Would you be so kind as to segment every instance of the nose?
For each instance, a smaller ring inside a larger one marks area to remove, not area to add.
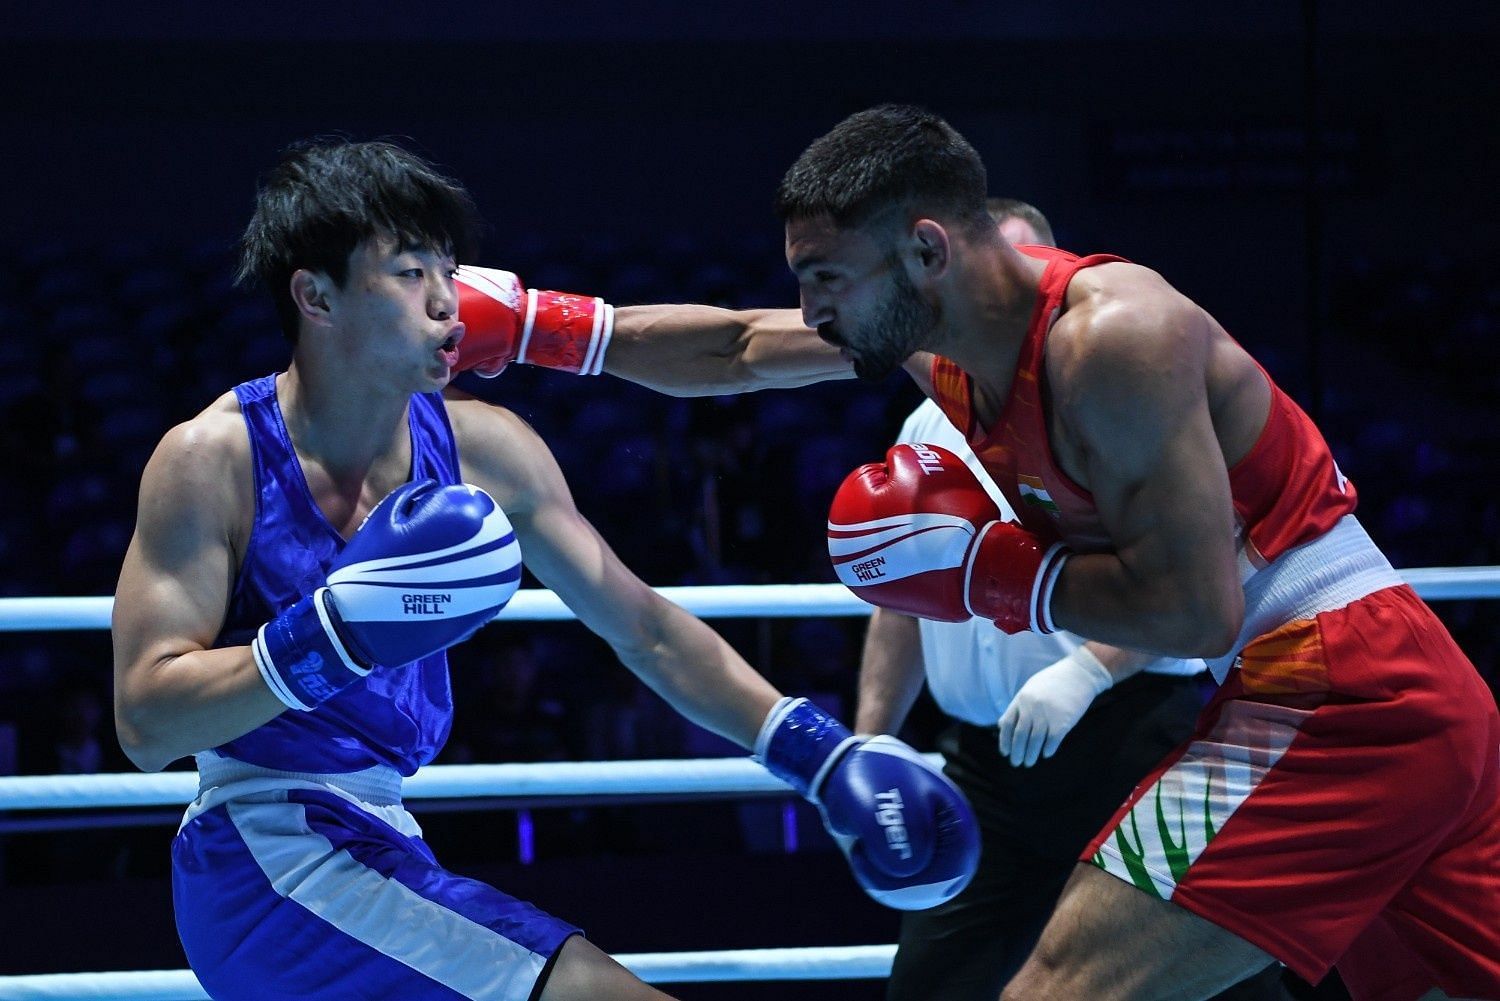
[[[447,275],[441,275],[437,279],[429,298],[429,315],[436,320],[446,320],[455,318],[458,312],[459,294],[455,280]]]
[[[833,321],[834,313],[831,304],[826,298],[804,288],[798,291],[804,325],[815,329],[824,323]]]

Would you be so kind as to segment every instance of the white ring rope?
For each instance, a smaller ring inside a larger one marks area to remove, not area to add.
[[[612,957],[649,984],[678,983],[856,979],[879,979],[889,975],[895,951],[894,944],[820,948],[790,948],[663,953],[617,954]],[[59,974],[0,977],[0,1001],[202,1001],[208,997],[189,970]]]
[[[655,588],[660,595],[704,618],[837,616],[868,616],[873,608],[839,584],[782,584],[772,585],[685,586]],[[96,630],[109,628],[113,597],[56,597],[0,598],[0,632],[43,630]],[[566,621],[577,617],[550,589],[524,589],[519,591],[493,621]]]
[[[428,766],[405,783],[404,794],[411,799],[484,797],[511,798],[585,796],[743,795],[781,792],[786,788],[752,761],[734,758],[680,761]],[[197,776],[190,772],[152,774],[115,774],[0,777],[0,809],[114,808],[186,804],[197,795]],[[687,609],[704,617],[791,617],[869,614],[871,607],[839,584],[667,587],[658,592]],[[108,628],[112,597],[0,598],[0,631]],[[1500,567],[1410,568],[1402,576],[1427,600],[1445,600],[1500,597]],[[521,590],[498,618],[516,621],[572,619],[574,614],[550,590]]]
[[[839,583],[660,587],[656,589],[662,596],[704,618],[843,616],[868,616],[874,609]],[[114,598],[104,597],[58,597],[0,598],[0,632],[56,630],[108,630]],[[1411,568],[1397,572],[1426,600],[1452,600],[1500,597],[1500,566]],[[494,621],[562,621],[577,618],[552,591],[541,589],[521,589]]]
[[[649,798],[653,796],[792,794],[792,790],[750,758],[458,765],[428,765],[403,783],[403,799],[473,798],[524,799],[575,797]],[[186,805],[198,795],[198,773],[184,771],[152,774],[123,773],[0,777],[0,810],[21,810]],[[927,759],[941,768],[942,756],[928,753]]]
[[[749,758],[662,761],[428,766],[404,783],[404,798],[616,796],[789,793],[789,789]],[[890,974],[895,945],[867,946],[627,954],[614,957],[648,983],[857,979],[879,979]],[[104,807],[184,804],[197,794],[196,773],[0,777],[0,809],[53,809],[81,806]],[[0,1001],[201,1001],[208,997],[189,970],[0,976]],[[870,607],[839,584],[660,588],[662,595],[702,617],[790,617],[870,614]],[[113,598],[0,598],[0,631],[108,629]],[[1500,566],[1460,568],[1417,568],[1400,572],[1424,599],[1447,600],[1500,597]],[[574,614],[550,591],[520,591],[499,618],[514,620],[567,620]]]

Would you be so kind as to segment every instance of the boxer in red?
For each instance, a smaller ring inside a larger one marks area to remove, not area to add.
[[[1065,629],[1115,646],[1210,660],[1222,685],[1191,737],[1147,778],[1089,846],[1031,957],[1005,991],[1004,998],[1204,998],[1277,960],[1314,982],[1336,964],[1355,998],[1403,1001],[1430,996],[1500,998],[1500,715],[1480,676],[1427,607],[1404,584],[1353,516],[1357,496],[1315,426],[1211,316],[1152,271],[1115,257],[1009,245],[986,217],[984,163],[948,123],[915,108],[887,106],[853,115],[810,146],[785,176],[777,200],[811,338],[786,314],[656,306],[615,312],[611,356],[589,364],[673,392],[721,392],[855,375],[880,378],[902,366],[946,411],[1020,514],[1020,524],[1000,522],[961,462],[938,450],[893,449],[886,463],[857,470],[833,500],[829,545],[842,579],[863,597],[902,612],[949,620],[985,616],[1007,631]],[[502,354],[473,328],[461,348],[482,361]]]

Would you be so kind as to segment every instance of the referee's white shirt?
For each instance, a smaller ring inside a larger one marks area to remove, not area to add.
[[[981,726],[994,726],[1023,683],[1034,674],[1068,654],[1083,641],[1066,631],[1045,635],[1027,632],[1008,636],[983,617],[962,624],[918,619],[928,686],[936,702],[947,715]],[[940,445],[963,458],[995,501],[1004,519],[1014,519],[1014,512],[960,434],[933,401],[927,400],[906,419],[897,443],[926,443]],[[1164,659],[1145,668],[1145,672],[1192,676],[1206,668],[1203,660]]]

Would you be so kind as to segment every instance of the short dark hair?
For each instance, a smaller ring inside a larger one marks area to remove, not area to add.
[[[303,268],[324,273],[341,286],[347,278],[350,254],[361,242],[384,233],[403,247],[435,247],[454,254],[459,260],[471,259],[476,249],[478,218],[472,198],[458,182],[439,173],[431,163],[389,141],[355,142],[341,138],[321,138],[292,144],[260,181],[254,213],[241,239],[236,284],[261,283],[273,296],[284,335],[295,345],[298,333],[298,312],[287,287],[292,273]]]
[[[939,116],[917,106],[886,104],[851,115],[808,146],[782,179],[774,206],[783,222],[827,215],[838,226],[858,226],[888,207],[905,203],[937,217],[953,219],[976,232],[994,229],[985,211],[987,176],[982,160],[965,138]]]
[[[1056,247],[1056,241],[1050,224],[1042,212],[1034,206],[1026,202],[1009,198],[989,198],[986,203],[987,212],[997,226],[1011,218],[1018,218],[1029,224],[1043,245]]]

